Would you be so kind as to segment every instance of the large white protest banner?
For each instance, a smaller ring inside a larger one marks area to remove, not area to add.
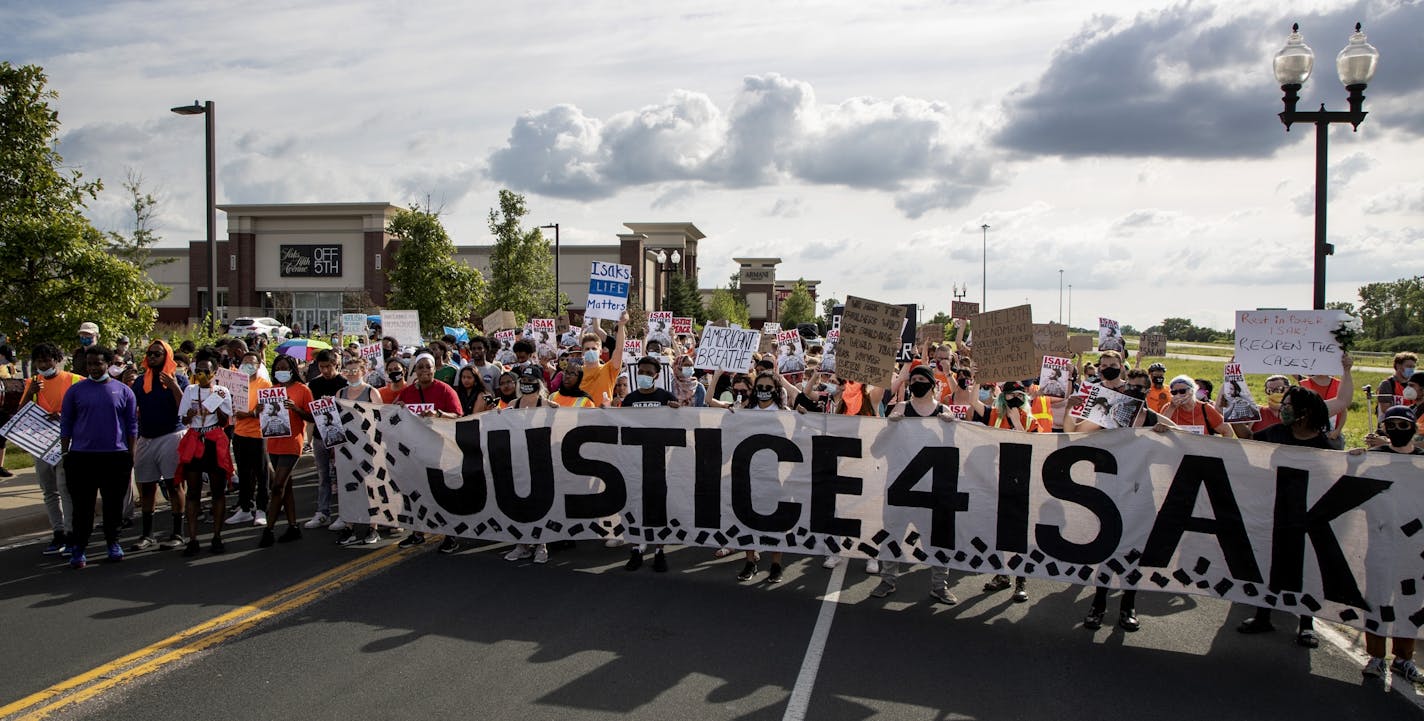
[[[424,343],[420,331],[420,325],[419,312],[415,310],[384,310],[380,313],[382,336],[395,338],[401,346],[420,346]]]
[[[1236,360],[1245,373],[1270,374],[1337,375],[1343,371],[1340,346],[1334,335],[1346,313],[1338,310],[1273,310],[1269,311],[1237,311],[1235,327]]]
[[[632,280],[631,266],[593,261],[591,265],[588,294],[585,312],[585,319],[599,319],[618,320],[627,308],[627,301]]]
[[[759,348],[760,331],[753,329],[737,329],[709,325],[704,328],[702,338],[696,350],[694,367],[699,370],[715,371],[720,370],[731,373],[747,373],[752,366],[752,355]]]
[[[357,438],[335,451],[343,519],[479,539],[528,542],[617,537],[638,541],[917,562],[981,573],[1001,572],[1078,584],[1195,594],[1320,617],[1390,636],[1418,636],[1424,620],[1424,557],[1423,459],[1375,452],[1358,455],[1145,429],[1108,431],[1089,435],[1027,434],[930,419],[883,420],[830,414],[734,413],[709,409],[583,410],[532,409],[455,421],[420,419],[398,409],[339,401],[346,430]]]
[[[48,414],[32,401],[22,406],[0,429],[0,436],[33,456],[51,465],[59,464],[61,457],[60,425],[58,421],[50,420]]]

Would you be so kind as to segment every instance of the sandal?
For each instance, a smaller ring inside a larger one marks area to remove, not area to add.
[[[1242,621],[1238,626],[1236,630],[1241,633],[1246,634],[1256,634],[1273,632],[1276,628],[1268,621],[1261,621],[1253,616]]]

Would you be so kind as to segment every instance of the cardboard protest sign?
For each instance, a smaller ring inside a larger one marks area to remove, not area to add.
[[[294,432],[290,421],[289,412],[285,406],[288,396],[285,387],[268,388],[258,389],[258,407],[254,410],[258,411],[261,433],[263,438],[281,438],[293,436]]]
[[[214,374],[215,381],[221,386],[228,389],[232,400],[232,406],[235,411],[247,411],[249,404],[249,376],[237,370],[218,368]]]
[[[974,347],[975,380],[978,384],[1031,378],[1040,372],[1040,361],[1033,342],[1032,306],[1021,305],[979,314],[971,320],[975,335]]]
[[[593,261],[591,265],[588,292],[585,313],[585,318],[605,319],[617,321],[627,309],[627,301],[632,280],[631,266]]]
[[[757,351],[760,354],[775,354],[777,351],[777,334],[768,334],[762,333],[759,339]]]
[[[1143,400],[1137,399],[1095,384],[1088,384],[1088,393],[1084,402],[1070,413],[1073,417],[1089,421],[1105,429],[1130,427],[1144,404]]]
[[[903,306],[849,296],[844,307],[839,339],[835,353],[837,374],[842,378],[882,387],[888,387],[895,370],[895,363],[902,346],[902,333],[905,323],[905,311]]]
[[[51,421],[47,413],[32,401],[22,406],[0,429],[0,435],[13,444],[38,459],[42,460],[51,465],[58,465],[61,460],[61,452],[60,425],[58,421]]]
[[[917,342],[922,343],[942,343],[945,339],[945,330],[943,324],[934,323],[924,324],[919,326],[917,334]]]
[[[347,440],[340,418],[339,410],[334,399],[329,397],[314,400],[308,405],[314,421],[314,431],[326,446],[330,448],[344,444]]]
[[[980,314],[980,304],[976,302],[952,301],[951,308],[951,317],[963,320],[967,320],[975,316]]]
[[[1339,375],[1343,369],[1341,361],[1342,351],[1334,335],[1346,313],[1338,310],[1237,311],[1235,327],[1235,359],[1246,373],[1319,375]]]
[[[918,307],[914,304],[900,304],[903,311],[900,333],[901,340],[894,357],[897,362],[908,362],[913,360],[916,341]],[[835,306],[832,311],[831,327],[834,331],[842,328],[842,317],[845,311],[845,305]]]
[[[394,338],[402,346],[421,346],[424,342],[421,336],[419,314],[416,310],[384,310],[380,313],[382,333],[384,337]]]
[[[1050,356],[1044,356],[1039,375],[1039,385],[1041,395],[1058,398],[1066,398],[1071,388],[1072,380],[1072,362],[1069,358]]]
[[[715,371],[719,370],[732,373],[746,373],[752,366],[752,355],[757,349],[761,332],[754,329],[737,329],[714,326],[709,326],[704,329],[701,341],[696,350],[694,367],[699,370]]]
[[[515,329],[519,326],[515,315],[512,311],[504,310],[496,310],[486,316],[482,321],[483,330],[487,335],[496,331],[510,329]]]
[[[1126,347],[1123,339],[1118,321],[1100,316],[1099,320],[1098,351],[1114,350],[1126,354]]]
[[[1035,351],[1041,359],[1047,356],[1053,356],[1062,357],[1071,355],[1066,325],[1051,322],[1042,324],[1037,323],[1033,324],[1033,332]]]
[[[690,317],[674,317],[672,321],[672,331],[675,336],[691,336],[693,332],[694,319]]]
[[[1068,338],[1069,344],[1069,350],[1071,354],[1078,354],[1092,351],[1097,339],[1089,335],[1073,335]]]
[[[356,336],[362,338],[367,337],[367,318],[366,314],[360,313],[349,314],[344,312],[341,316],[341,332],[343,336]]]
[[[1140,339],[1139,349],[1144,357],[1166,357],[1166,335],[1159,333],[1144,333]]]
[[[1222,414],[1225,421],[1230,423],[1243,422],[1255,422],[1261,419],[1260,409],[1254,400],[1248,383],[1247,383],[1240,363],[1228,363],[1224,365],[1223,381],[1219,397],[1222,402]]]

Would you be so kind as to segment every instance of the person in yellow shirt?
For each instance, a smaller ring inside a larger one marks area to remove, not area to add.
[[[581,337],[583,377],[580,387],[600,408],[606,406],[611,398],[613,387],[622,369],[622,356],[626,335],[626,325],[630,317],[626,311],[621,316],[617,324],[615,343],[607,363],[599,363],[600,350],[602,346],[602,330],[596,325],[598,332],[585,334]]]
[[[32,349],[31,360],[36,373],[27,381],[20,405],[33,401],[55,421],[59,420],[64,396],[71,386],[83,377],[63,370],[64,353],[53,343],[43,343]],[[39,458],[35,458],[35,473],[54,535],[53,540],[43,551],[46,556],[65,553],[74,518],[72,501],[66,483],[63,464],[52,465]]]

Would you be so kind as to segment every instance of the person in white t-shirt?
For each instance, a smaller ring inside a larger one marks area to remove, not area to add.
[[[192,365],[191,383],[184,389],[179,405],[179,416],[188,428],[178,445],[179,463],[177,477],[184,479],[186,486],[186,513],[189,539],[183,554],[190,557],[202,551],[197,537],[203,479],[208,478],[211,496],[214,531],[210,549],[214,554],[225,551],[221,539],[227,483],[234,469],[229,441],[224,429],[230,421],[233,411],[230,390],[213,382],[215,360],[212,353],[204,349],[197,354]]]

